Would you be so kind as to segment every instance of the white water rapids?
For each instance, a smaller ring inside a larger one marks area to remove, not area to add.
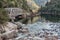
[[[55,35],[56,37],[56,35],[60,37],[59,34],[60,36],[60,23],[55,23],[49,22],[45,23],[47,22],[38,22],[31,24],[23,25],[25,28],[25,25],[28,29],[30,34],[33,35],[37,34],[41,32],[43,33],[40,35],[44,35],[44,32],[53,33],[52,37],[53,36]],[[24,38],[28,35],[26,34],[22,34],[24,35],[19,34],[19,37],[16,39],[22,38]],[[46,30],[43,30],[44,29]],[[42,39],[43,39],[43,38],[42,37]]]
[[[39,22],[32,24],[28,24],[27,26],[30,32],[37,32],[41,30],[42,29],[50,29],[51,26],[48,25],[51,23],[47,23],[43,22],[44,23],[40,22]]]

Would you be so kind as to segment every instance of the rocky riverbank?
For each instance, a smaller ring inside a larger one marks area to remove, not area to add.
[[[60,23],[51,23],[39,22],[32,24],[28,24],[26,25],[19,22],[15,22],[15,23],[8,22],[6,26],[4,28],[5,32],[4,33],[0,33],[0,40],[51,40],[49,39],[53,40],[51,39],[56,40],[58,40],[60,38],[59,34],[60,36],[59,31]]]
[[[18,25],[18,22],[16,23],[7,22],[7,23],[3,28],[2,30],[0,28],[0,31],[3,31],[4,30],[6,32],[0,33],[0,40],[16,40],[16,39],[19,35],[20,33],[21,35],[21,36],[26,33],[28,33],[28,29],[23,27],[22,25],[24,24],[19,23]]]

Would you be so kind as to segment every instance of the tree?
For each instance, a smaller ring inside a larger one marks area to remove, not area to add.
[[[48,9],[49,10],[53,10],[60,11],[60,0],[51,0],[51,2],[47,3],[46,6]]]
[[[0,0],[0,8],[9,8],[13,7],[14,9],[14,7],[21,8],[27,11],[29,11],[30,10],[28,4],[27,6],[27,1],[25,0]]]

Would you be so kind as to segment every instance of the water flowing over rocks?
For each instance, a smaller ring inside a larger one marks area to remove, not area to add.
[[[37,22],[32,24],[28,24],[26,25],[19,22],[12,23],[8,22],[8,24],[5,29],[6,31],[5,33],[0,34],[1,36],[0,35],[0,40],[51,40],[49,39],[53,40],[51,39],[55,40],[59,40],[58,39],[60,40],[60,31],[59,32],[60,28],[59,30],[60,26],[60,23],[51,23],[53,22],[49,23],[41,22]],[[6,29],[6,28],[7,28],[8,29]]]

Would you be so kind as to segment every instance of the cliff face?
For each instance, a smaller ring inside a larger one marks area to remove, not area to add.
[[[40,5],[39,7],[33,0],[26,0],[28,5],[30,8],[34,13],[38,11],[40,9]]]
[[[45,6],[46,2],[50,2],[50,0],[34,0],[36,3],[37,4],[40,6]]]

